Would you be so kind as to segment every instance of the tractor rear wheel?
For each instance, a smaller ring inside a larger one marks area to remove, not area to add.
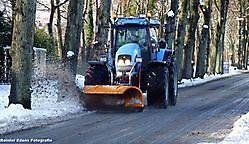
[[[85,74],[85,85],[106,85],[110,84],[109,75],[109,73],[107,67],[102,65],[92,65],[94,66],[89,66],[88,69]]]
[[[154,105],[166,109],[168,105],[169,99],[169,72],[167,67],[162,65],[163,66],[159,65],[159,66],[154,67],[149,74],[148,82],[149,86],[147,93],[147,98],[148,106]]]
[[[178,90],[177,78],[177,74],[175,65],[171,66],[170,65],[169,71],[170,75],[169,86],[169,105],[175,106],[177,102]]]

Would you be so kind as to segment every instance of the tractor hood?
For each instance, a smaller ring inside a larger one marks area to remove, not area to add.
[[[130,43],[126,44],[120,47],[116,53],[115,60],[116,66],[116,70],[119,70],[122,64],[122,68],[123,66],[128,67],[128,66],[130,67],[135,64],[135,58],[137,57],[141,57],[141,51],[139,45],[136,43]],[[125,57],[123,65],[121,62],[123,61],[120,62],[121,57]],[[125,59],[129,59],[130,61],[130,63],[126,63],[125,60]],[[129,69],[130,68],[127,68],[127,72]]]

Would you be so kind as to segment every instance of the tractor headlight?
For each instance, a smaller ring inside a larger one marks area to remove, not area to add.
[[[124,65],[131,65],[131,60],[130,59],[126,59],[124,63],[126,64]]]
[[[121,55],[123,56],[119,56],[118,59],[118,65],[131,65],[131,56],[129,55]]]
[[[118,70],[121,71],[129,71],[132,67],[131,60],[131,56],[129,55],[122,55],[118,57],[117,66],[118,64]]]
[[[119,65],[124,65],[124,61],[121,59],[118,60],[118,65],[121,66]]]

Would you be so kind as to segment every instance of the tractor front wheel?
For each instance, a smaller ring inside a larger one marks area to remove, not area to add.
[[[169,101],[169,72],[167,67],[162,65],[158,65],[160,66],[153,67],[150,72],[149,74],[148,81],[148,85],[147,98],[148,106],[152,106],[151,105],[160,107],[166,109],[168,105]]]
[[[88,69],[85,74],[85,85],[106,85],[110,84],[109,75],[107,67],[102,65],[92,65],[94,66],[89,66]]]

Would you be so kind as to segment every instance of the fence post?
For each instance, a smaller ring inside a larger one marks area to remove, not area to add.
[[[34,78],[41,78],[45,76],[46,74],[46,54],[47,50],[43,48],[38,48],[34,47],[33,50],[33,55],[34,53],[33,58],[34,56],[33,65],[33,74]]]

